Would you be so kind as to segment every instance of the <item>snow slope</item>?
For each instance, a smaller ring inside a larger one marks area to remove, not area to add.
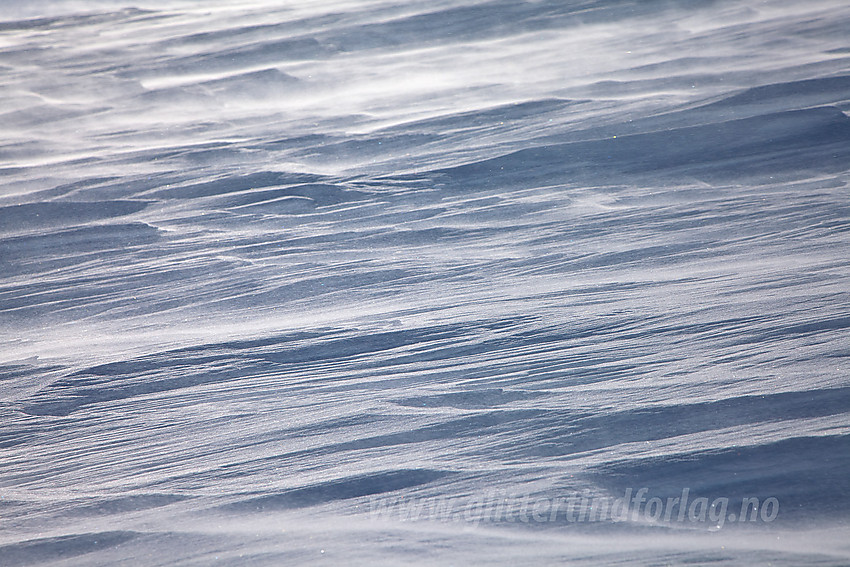
[[[850,115],[850,7],[839,1],[673,2],[502,0],[244,2],[5,0],[0,18],[0,565],[518,565],[846,565],[850,560],[850,382],[848,374],[850,311]],[[642,488],[644,500],[625,517],[599,517],[581,506],[633,499]],[[748,497],[761,506],[743,521],[739,510]],[[728,509],[693,507],[699,497]],[[672,509],[685,490],[692,507]],[[647,505],[653,497],[664,507],[658,518]]]

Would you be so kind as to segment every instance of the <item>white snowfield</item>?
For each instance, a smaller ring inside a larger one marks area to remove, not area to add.
[[[0,20],[0,566],[415,565],[847,565],[850,561],[850,194],[850,4],[834,1],[419,0],[369,1],[3,0]]]

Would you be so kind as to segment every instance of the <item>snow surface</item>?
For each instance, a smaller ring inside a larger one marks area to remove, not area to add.
[[[850,563],[850,266],[850,42],[850,6],[840,1],[764,1],[356,0],[280,2],[3,0],[0,21],[0,565],[770,565],[845,565]],[[643,488],[646,498],[728,498],[730,515],[750,496],[763,503],[754,520],[632,517],[593,521],[546,515],[558,498],[614,499]]]

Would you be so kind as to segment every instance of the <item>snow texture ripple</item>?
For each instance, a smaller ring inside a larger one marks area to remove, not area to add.
[[[4,0],[0,19],[0,565],[650,565],[845,565],[850,563],[850,197],[850,6],[840,1],[652,1],[354,0],[285,2]],[[760,502],[745,519],[738,508],[751,497]],[[616,516],[617,498],[634,512]]]

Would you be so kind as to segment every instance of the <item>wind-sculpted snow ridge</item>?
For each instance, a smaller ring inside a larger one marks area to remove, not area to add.
[[[841,2],[415,1],[255,2],[7,0],[0,15],[0,474],[0,565],[623,565],[847,565],[850,516],[850,314],[850,166],[850,7]]]

